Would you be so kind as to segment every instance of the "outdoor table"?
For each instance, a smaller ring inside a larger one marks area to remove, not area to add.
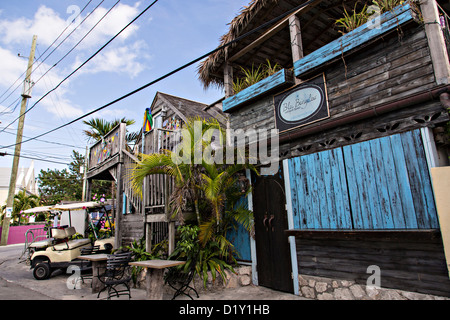
[[[164,278],[163,280],[164,269],[170,267],[185,264],[185,261],[162,260],[154,259],[156,260],[151,260],[131,262],[128,264],[135,266],[139,266],[147,268],[146,283],[147,299],[152,300],[163,300],[163,292]]]
[[[93,274],[92,281],[92,293],[97,293],[101,291],[104,287],[104,284],[98,279],[99,271],[102,268],[106,268],[106,263],[108,254],[93,254],[91,255],[83,255],[76,257],[79,259],[87,260],[92,262],[92,270]]]

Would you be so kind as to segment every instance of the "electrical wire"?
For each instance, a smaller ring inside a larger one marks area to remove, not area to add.
[[[216,52],[220,51],[233,44],[236,43],[262,29],[275,23],[294,12],[319,0],[310,0],[294,8],[242,35],[227,43],[222,45],[215,49],[193,60],[146,84],[106,104],[83,115],[73,120],[27,140],[20,142],[19,144],[25,143],[34,140],[43,136],[49,134],[74,123],[84,118],[110,106],[155,84],[198,62]],[[13,144],[6,146],[1,146],[0,148],[5,148],[17,145],[18,144]],[[156,0],[152,5],[157,1]]]
[[[40,78],[33,83],[32,86],[33,87],[46,75],[63,60],[91,33],[97,26],[112,10],[121,0],[118,0],[96,23],[69,51],[61,58],[54,64],[44,73],[42,74]],[[74,33],[74,31],[78,29],[84,21],[86,21],[89,16],[105,1],[103,0],[94,8],[94,10],[87,15],[74,30],[71,31],[65,38],[49,55],[50,55],[69,37]],[[7,127],[12,124],[19,119],[23,115],[20,115],[10,123]],[[64,79],[58,86],[48,92],[47,94],[55,90],[62,84],[66,79]],[[48,56],[36,67],[36,71],[48,57]],[[33,105],[30,109],[25,111],[24,114],[25,114],[35,106]],[[38,102],[43,99],[47,95],[44,95]],[[31,74],[34,72],[33,70]]]
[[[66,163],[57,161],[41,159],[33,157],[25,156],[23,155],[17,156],[13,154],[9,154],[7,153],[4,155],[9,156],[22,158],[29,159],[39,161],[53,163],[67,165],[69,165],[69,163]]]
[[[40,139],[34,139],[37,141],[46,143],[51,144],[62,146],[65,146],[80,149],[85,149],[85,147],[82,147],[68,144],[51,141]],[[15,136],[16,134],[12,132],[4,131],[4,132],[8,134],[13,135]],[[30,138],[30,137],[23,135],[24,138]]]
[[[146,7],[143,11],[124,27],[115,35],[109,40],[99,49],[79,66],[61,81],[59,82],[57,86],[52,89],[45,94],[39,99],[29,108],[22,114],[21,114],[12,122],[5,127],[8,127],[20,118],[30,111],[41,101],[46,97],[52,92],[56,90],[59,86],[67,80],[97,55],[105,48],[125,30],[133,23],[139,18],[155,4],[158,0],[154,0],[150,5]]]
[[[82,13],[92,1],[93,0],[89,0],[87,4],[82,8],[78,14],[69,25],[68,23],[65,28],[51,44],[47,48],[38,58],[39,59],[49,50],[64,33],[69,27]],[[0,98],[4,96],[20,79],[22,79],[26,72],[25,70],[6,91],[1,95],[0,94]],[[18,89],[24,82],[26,80],[22,80],[20,84],[5,98],[0,102],[0,104],[4,102],[8,98],[12,95],[12,93]],[[69,37],[67,37],[48,55],[44,60],[45,61],[65,40]],[[78,29],[78,28],[84,21],[84,20],[74,29],[74,30]],[[102,0],[103,3],[104,0]],[[33,64],[35,63],[34,61]]]

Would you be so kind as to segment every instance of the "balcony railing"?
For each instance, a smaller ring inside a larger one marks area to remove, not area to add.
[[[173,180],[168,176],[162,174],[148,175],[144,181],[144,206],[146,213],[167,213],[167,208],[170,195],[173,189]],[[176,131],[164,129],[153,129],[153,130],[145,134],[145,138],[143,152],[145,154],[161,153],[164,150],[168,150],[173,151],[180,141],[181,137],[180,131]]]

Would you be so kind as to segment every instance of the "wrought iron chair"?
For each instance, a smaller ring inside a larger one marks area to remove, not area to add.
[[[81,260],[80,267],[80,277],[76,280],[78,281],[82,281],[83,284],[85,279],[90,279],[91,281],[93,276],[92,267],[92,262],[90,261],[85,260]],[[100,247],[101,246],[97,245],[89,248],[82,248],[81,251],[81,255],[89,255],[96,254],[100,253]]]
[[[192,259],[187,271],[182,268],[175,268],[177,267],[170,268],[166,274],[165,283],[175,290],[172,300],[174,300],[178,296],[182,294],[188,297],[192,300],[194,300],[190,294],[192,290],[196,295],[198,299],[199,297],[198,293],[195,288],[191,286],[195,273],[195,267],[198,255],[196,255],[194,259]]]
[[[108,256],[106,269],[103,274],[98,274],[99,280],[106,286],[98,293],[97,298],[99,298],[101,293],[107,290],[108,295],[107,298],[109,301],[111,297],[123,295],[128,295],[129,299],[131,298],[130,286],[129,284],[131,280],[131,275],[129,263],[131,260],[131,252],[125,252],[121,253],[116,253]],[[125,287],[119,290],[118,291],[117,287],[121,285]]]

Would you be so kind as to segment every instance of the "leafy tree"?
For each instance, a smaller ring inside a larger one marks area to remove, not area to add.
[[[14,197],[12,217],[13,221],[17,221],[20,225],[21,222],[26,222],[26,217],[22,217],[22,212],[25,210],[36,207],[40,205],[40,199],[37,195],[31,194],[27,194],[26,190],[20,190]]]
[[[120,119],[116,119],[112,121],[108,121],[100,118],[94,118],[89,120],[83,120],[83,123],[87,125],[90,129],[84,130],[84,134],[90,139],[93,139],[94,141],[98,141],[102,139],[115,127],[120,123],[126,123],[127,125],[131,125],[135,123],[135,121],[124,118]],[[135,141],[138,135],[135,131],[130,133],[127,133],[126,138],[127,142],[131,142]]]
[[[82,201],[83,175],[80,171],[80,168],[84,165],[85,157],[80,153],[74,150],[72,151],[72,162],[68,165],[68,169],[61,169],[63,170],[53,169],[41,170],[38,176],[39,190],[42,201],[45,205],[53,205],[62,201]],[[111,197],[111,182],[107,181],[95,180],[92,185],[92,191],[95,193],[104,194],[108,197]]]
[[[64,200],[81,200],[81,196],[80,191],[82,187],[82,181],[78,181],[76,176],[72,175],[67,169],[60,170],[56,169],[48,169],[45,171],[41,170],[38,176],[39,190],[42,200],[45,205],[53,205]]]
[[[148,155],[140,154],[141,160],[137,163],[132,172],[132,181],[134,189],[140,192],[146,175],[157,174],[165,174],[171,176],[174,180],[174,188],[169,200],[169,206],[173,216],[177,216],[183,221],[182,213],[186,200],[190,200],[194,205],[198,224],[194,243],[198,243],[200,252],[196,254],[176,251],[189,260],[196,256],[197,261],[188,263],[195,263],[197,272],[204,280],[208,269],[213,271],[213,278],[216,272],[225,277],[224,268],[233,269],[226,261],[233,260],[234,247],[227,238],[227,232],[237,224],[243,225],[247,231],[251,231],[253,227],[253,215],[251,211],[237,204],[243,193],[237,191],[238,172],[248,168],[257,171],[251,164],[218,164],[206,161],[203,156],[201,164],[195,164],[195,155],[200,147],[203,154],[208,153],[217,159],[221,156],[211,145],[212,141],[211,136],[215,130],[221,132],[222,141],[226,141],[226,133],[215,119],[204,120],[198,118],[188,120],[183,127],[187,136],[183,138],[176,151],[165,150],[161,153]],[[183,154],[183,161],[174,161],[181,150]],[[201,134],[194,134],[197,129],[200,120]],[[207,210],[201,213],[201,208]],[[225,163],[224,159],[218,163]],[[226,155],[224,151],[222,157]]]

